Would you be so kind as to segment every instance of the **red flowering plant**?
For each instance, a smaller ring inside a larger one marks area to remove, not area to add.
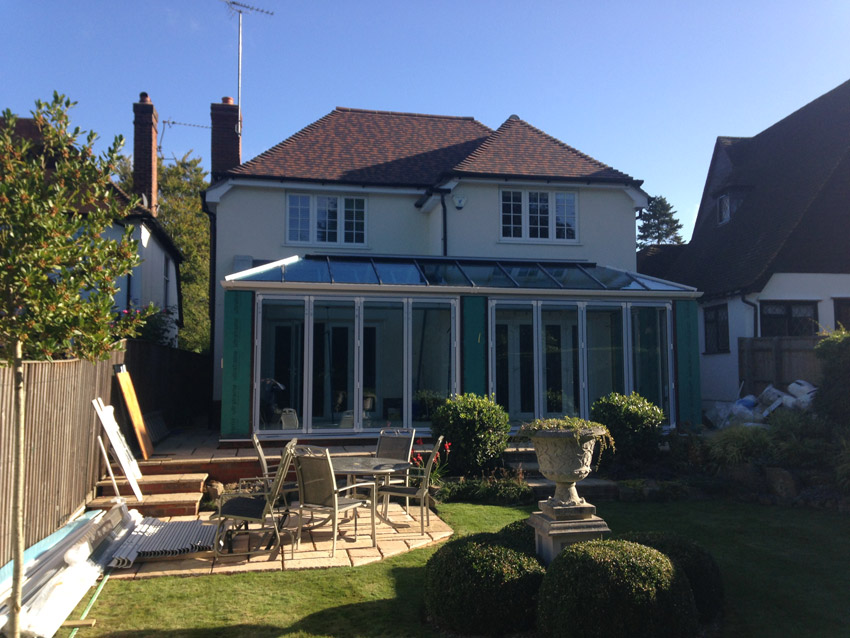
[[[436,454],[431,469],[430,481],[432,485],[439,485],[447,473],[448,469],[448,457],[451,451],[451,442],[444,442],[440,449]],[[411,458],[411,463],[421,471],[424,471],[426,460],[420,452],[414,452]],[[423,445],[422,439],[416,439],[416,445]]]

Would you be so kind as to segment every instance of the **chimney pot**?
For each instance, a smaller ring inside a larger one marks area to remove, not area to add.
[[[139,102],[142,103],[150,103],[151,101],[149,95],[145,92],[141,92],[139,96]]]
[[[222,98],[222,102],[223,104],[232,105],[234,102],[232,97],[226,96]]]

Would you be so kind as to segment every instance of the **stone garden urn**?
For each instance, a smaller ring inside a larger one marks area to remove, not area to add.
[[[554,481],[556,486],[554,495],[548,499],[548,505],[556,507],[584,505],[586,501],[577,494],[576,483],[584,479],[590,474],[593,455],[596,443],[607,431],[604,427],[592,426],[583,430],[540,430],[529,435],[536,453],[541,474],[548,479]]]
[[[604,521],[596,515],[595,507],[579,496],[576,489],[576,483],[586,478],[590,473],[593,454],[598,441],[605,448],[614,446],[606,426],[573,417],[565,417],[560,419],[539,419],[523,426],[519,433],[532,441],[537,456],[540,473],[556,485],[554,496],[539,502],[541,511],[532,513],[527,522],[535,531],[536,553],[547,566],[566,545],[598,538],[610,532]]]

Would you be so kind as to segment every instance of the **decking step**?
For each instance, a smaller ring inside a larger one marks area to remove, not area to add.
[[[203,496],[200,492],[186,492],[186,493],[142,495],[145,496],[141,502],[134,498],[125,497],[126,504],[129,509],[137,509],[142,515],[160,518],[174,516],[197,515],[200,502]],[[100,496],[87,503],[87,509],[109,509],[114,503],[114,496]]]
[[[209,474],[203,473],[179,473],[173,474],[143,475],[138,482],[144,495],[196,492],[201,492]],[[98,482],[98,494],[105,496],[115,496],[112,482],[108,477]],[[128,479],[121,477],[115,477],[121,495],[127,495],[132,494]]]

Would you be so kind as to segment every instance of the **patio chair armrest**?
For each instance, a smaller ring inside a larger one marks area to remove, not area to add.
[[[354,490],[359,487],[362,488],[369,488],[372,493],[373,498],[375,494],[376,484],[373,482],[362,482],[357,482],[337,488],[337,493],[340,493],[352,490]]]

